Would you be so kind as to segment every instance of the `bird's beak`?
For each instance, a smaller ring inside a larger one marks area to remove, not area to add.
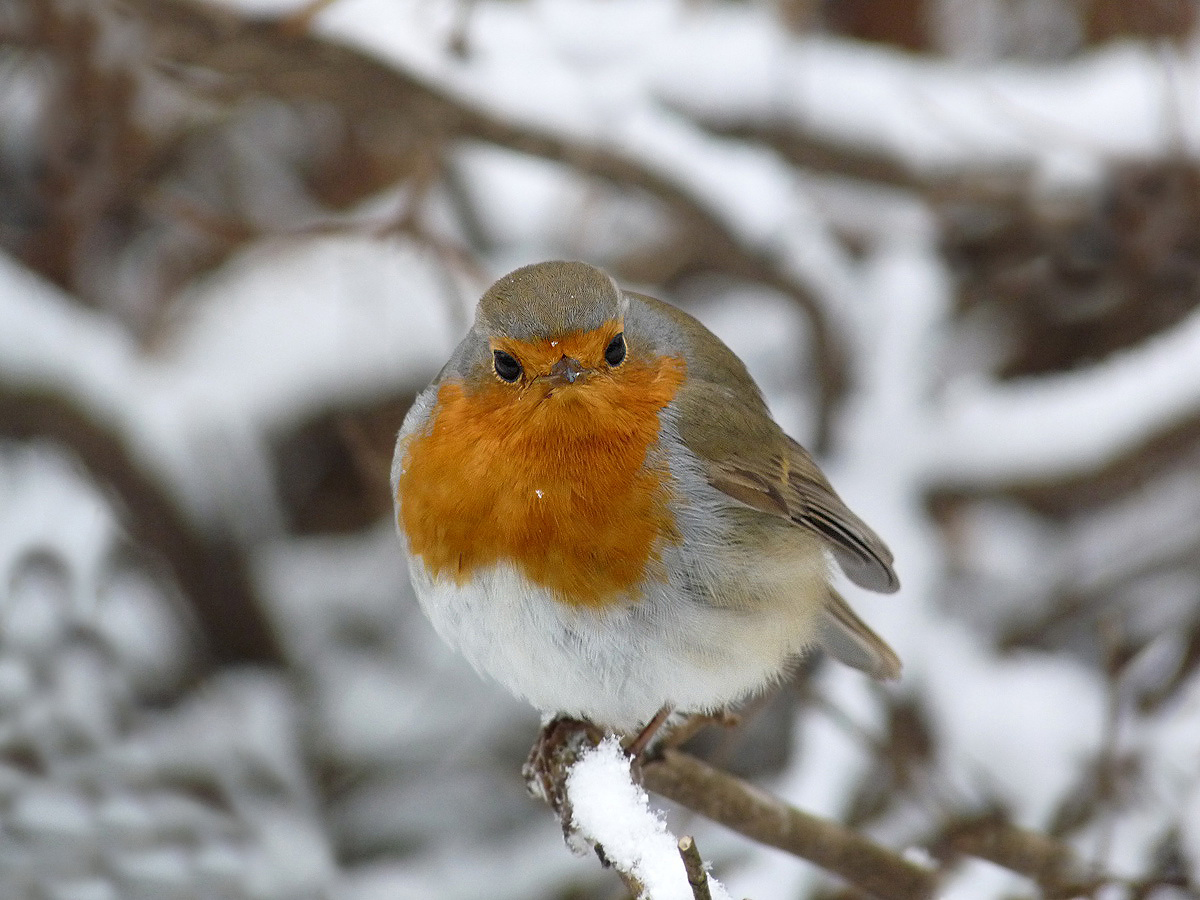
[[[552,366],[548,373],[541,378],[555,385],[573,384],[581,377],[587,374],[589,370],[582,366],[580,362],[573,358],[564,356]]]

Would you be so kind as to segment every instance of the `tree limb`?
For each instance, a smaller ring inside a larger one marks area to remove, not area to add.
[[[660,759],[646,762],[642,770],[645,787],[761,843],[793,853],[833,873],[880,900],[927,900],[932,897],[937,883],[937,875],[837,823],[808,814],[731,775],[724,773],[685,753],[667,749]]]

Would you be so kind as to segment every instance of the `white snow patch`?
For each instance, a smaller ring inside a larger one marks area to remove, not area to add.
[[[663,44],[653,71],[653,91],[667,102],[710,120],[776,124],[786,121],[802,132],[876,149],[926,171],[983,165],[1021,164],[1036,166],[1050,179],[1060,172],[1075,179],[1081,164],[1061,165],[1064,157],[1159,153],[1176,140],[1195,140],[1195,49],[1174,56],[1170,72],[1182,86],[1173,98],[1165,61],[1155,49],[1130,43],[1106,48],[1058,65],[1007,62],[990,66],[965,66],[957,62],[918,57],[886,48],[825,37],[786,40],[766,10],[753,14],[727,7],[722,13],[693,17]],[[1181,108],[1178,117],[1171,116],[1172,103]]]
[[[651,810],[646,792],[632,781],[629,760],[615,737],[609,736],[599,746],[585,753],[569,772],[566,785],[573,812],[573,825],[583,837],[602,846],[606,855],[617,868],[633,875],[645,886],[645,900],[692,900],[693,896],[677,845],[660,814]],[[728,894],[719,883],[710,877],[709,884],[714,900],[728,900]]]

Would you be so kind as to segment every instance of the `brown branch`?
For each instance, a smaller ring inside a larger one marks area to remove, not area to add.
[[[798,125],[761,124],[746,122],[721,122],[697,117],[689,111],[678,110],[707,130],[719,135],[770,147],[795,166],[820,173],[922,192],[930,190],[931,182],[883,151],[872,151],[860,145],[852,145],[806,132]]]
[[[683,861],[694,900],[711,900],[711,892],[709,888],[707,873],[701,856],[692,837],[684,836],[678,840],[678,848]]]
[[[1017,827],[996,816],[986,816],[958,824],[944,836],[938,849],[938,855],[945,855],[945,851],[977,857],[1030,878],[1041,887],[1047,898],[1065,898],[1091,894],[1099,886],[1107,882],[1104,878],[1084,876],[1082,866],[1071,848],[1048,836]]]
[[[933,896],[938,876],[841,825],[795,809],[770,794],[679,751],[667,750],[659,760],[647,762],[642,769],[645,787],[759,842],[795,854],[835,874],[880,900],[927,900]]]
[[[191,523],[167,488],[154,480],[138,462],[136,454],[115,429],[99,421],[68,397],[47,390],[0,385],[0,436],[11,439],[51,441],[72,451],[94,481],[112,494],[123,514],[120,520],[134,542],[162,561],[189,603],[200,628],[209,660],[217,665],[242,663],[281,664],[282,655],[256,595],[245,556],[230,537],[202,532]]]

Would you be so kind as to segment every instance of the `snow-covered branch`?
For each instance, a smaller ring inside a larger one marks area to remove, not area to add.
[[[566,790],[572,813],[571,825],[576,834],[601,849],[606,861],[641,886],[645,900],[694,900],[695,890],[681,854],[679,841],[671,835],[661,814],[650,808],[648,795],[632,778],[630,760],[615,737],[609,736],[593,749],[584,752],[570,770],[566,780]],[[729,896],[719,882],[709,876],[706,884],[713,900],[728,900]]]
[[[929,480],[935,487],[994,487],[1034,480],[1046,480],[1082,474],[1132,451],[1159,432],[1200,413],[1200,314],[1194,313],[1172,331],[1154,337],[1140,345],[1087,368],[1051,376],[1024,379],[1000,385],[979,383],[957,385],[944,400],[930,440]]]

